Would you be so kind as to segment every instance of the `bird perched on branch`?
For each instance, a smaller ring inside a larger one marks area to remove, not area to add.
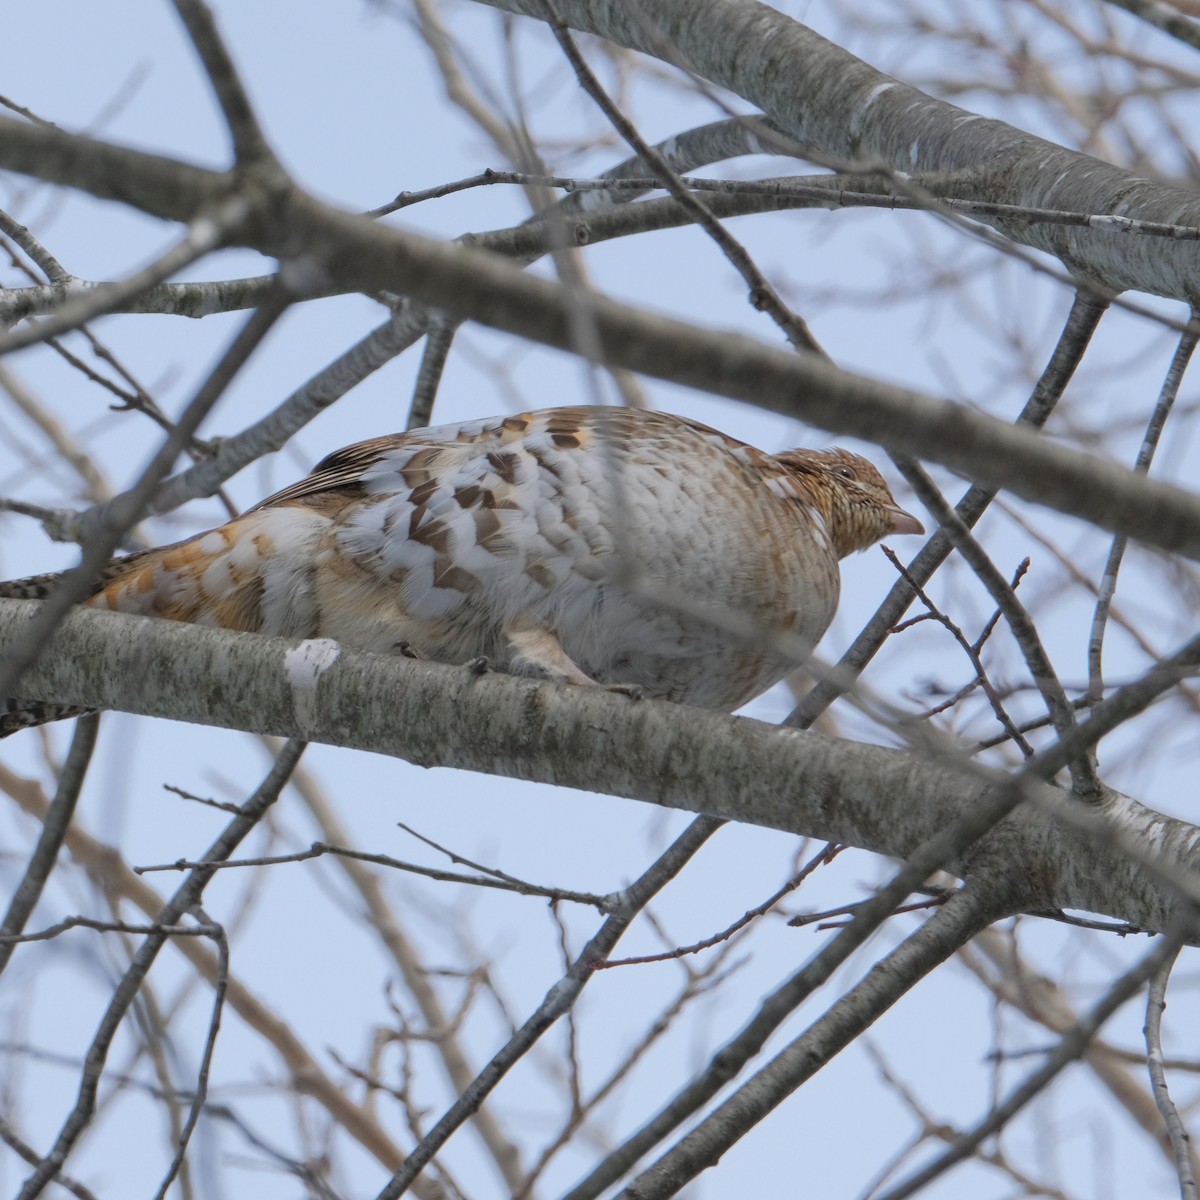
[[[539,674],[575,685],[603,685],[719,710],[733,710],[781,679],[816,644],[833,618],[839,598],[839,559],[892,533],[921,533],[920,521],[898,507],[880,473],[864,458],[840,449],[768,454],[689,419],[630,408],[569,407],[431,428],[362,442],[327,456],[310,475],[217,530],[111,562],[87,604],[93,607],[288,638],[330,637],[355,648],[461,663],[482,658],[501,670]],[[0,735],[83,710],[11,699],[0,705]],[[55,586],[53,574],[0,585],[0,597],[41,598]]]

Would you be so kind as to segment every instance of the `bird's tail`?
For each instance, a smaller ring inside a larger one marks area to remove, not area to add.
[[[183,622],[199,622],[237,631],[308,637],[318,635],[318,612],[311,579],[288,563],[311,563],[313,548],[331,520],[309,504],[255,509],[220,528],[195,535],[173,545],[140,551],[111,561],[81,603],[104,609]],[[0,696],[0,738],[25,728],[88,711],[77,707]],[[60,572],[0,583],[0,598],[43,599],[53,591],[63,576]],[[279,575],[280,585],[265,589],[264,578],[271,578],[272,562]],[[284,598],[270,611],[264,608],[264,595]]]
[[[84,707],[44,702],[22,698],[0,696],[0,739],[22,730],[57,720],[80,716],[91,710]],[[0,581],[0,598],[15,599],[44,599],[54,590],[64,573],[56,572],[10,581]],[[116,560],[107,567],[90,594],[96,595],[113,580],[129,570],[131,562],[142,557],[143,552]]]

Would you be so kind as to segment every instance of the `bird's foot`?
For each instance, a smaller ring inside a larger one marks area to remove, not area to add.
[[[464,668],[472,677],[480,677],[486,674],[490,671],[490,663],[487,656],[479,656],[464,663]]]
[[[404,640],[395,643],[395,650],[401,656],[415,660],[425,660],[426,656],[422,653],[408,641]]]

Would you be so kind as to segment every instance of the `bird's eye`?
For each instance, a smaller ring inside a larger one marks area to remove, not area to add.
[[[835,474],[840,477],[852,481],[857,481],[857,476],[853,468],[846,466],[840,466],[835,469]]]

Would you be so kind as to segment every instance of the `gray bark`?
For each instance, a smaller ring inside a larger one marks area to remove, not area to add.
[[[361,653],[327,641],[293,642],[86,610],[71,613],[22,681],[23,695],[310,740],[391,755],[425,767],[452,767],[599,792],[742,821],[904,858],[963,814],[979,808],[1005,779],[976,766],[688,708],[494,674],[477,678],[465,669]],[[1074,908],[1103,913],[1144,928],[1163,929],[1181,908],[1180,891],[1200,898],[1192,867],[1200,830],[1113,793],[1103,806],[1083,806],[1049,784],[1028,782],[1025,803],[962,862],[946,865],[967,878],[985,867],[1020,880],[1018,909]],[[0,600],[0,657],[20,640],[37,603]]]
[[[831,432],[868,439],[902,456],[938,462],[979,481],[1163,549],[1200,559],[1200,498],[964,407],[838,369],[817,357],[774,349],[737,334],[720,334],[595,296],[589,309],[606,363],[795,416]],[[402,292],[434,308],[569,351],[576,349],[564,287],[529,275],[494,257],[378,225],[324,205],[292,185],[280,184],[227,239],[280,257],[299,275],[360,290]],[[130,200],[146,211],[184,221],[205,208],[229,181],[229,177],[59,132],[0,119],[0,165],[103,195]]]
[[[821,158],[885,164],[897,172],[977,172],[976,182],[965,184],[961,196],[1021,206],[1130,217],[1194,227],[1200,225],[1200,199],[1194,191],[1142,178],[1104,161],[1065,148],[996,120],[984,118],[928,95],[877,70],[776,9],[744,0],[558,0],[557,11],[570,26],[668,61],[679,61],[706,79],[758,106],[795,140]],[[1200,245],[1086,229],[1024,224],[1015,220],[991,220],[1009,238],[1055,255],[1073,272],[1117,291],[1133,289],[1191,302],[1200,294]],[[545,19],[543,0],[481,0],[499,9]]]

